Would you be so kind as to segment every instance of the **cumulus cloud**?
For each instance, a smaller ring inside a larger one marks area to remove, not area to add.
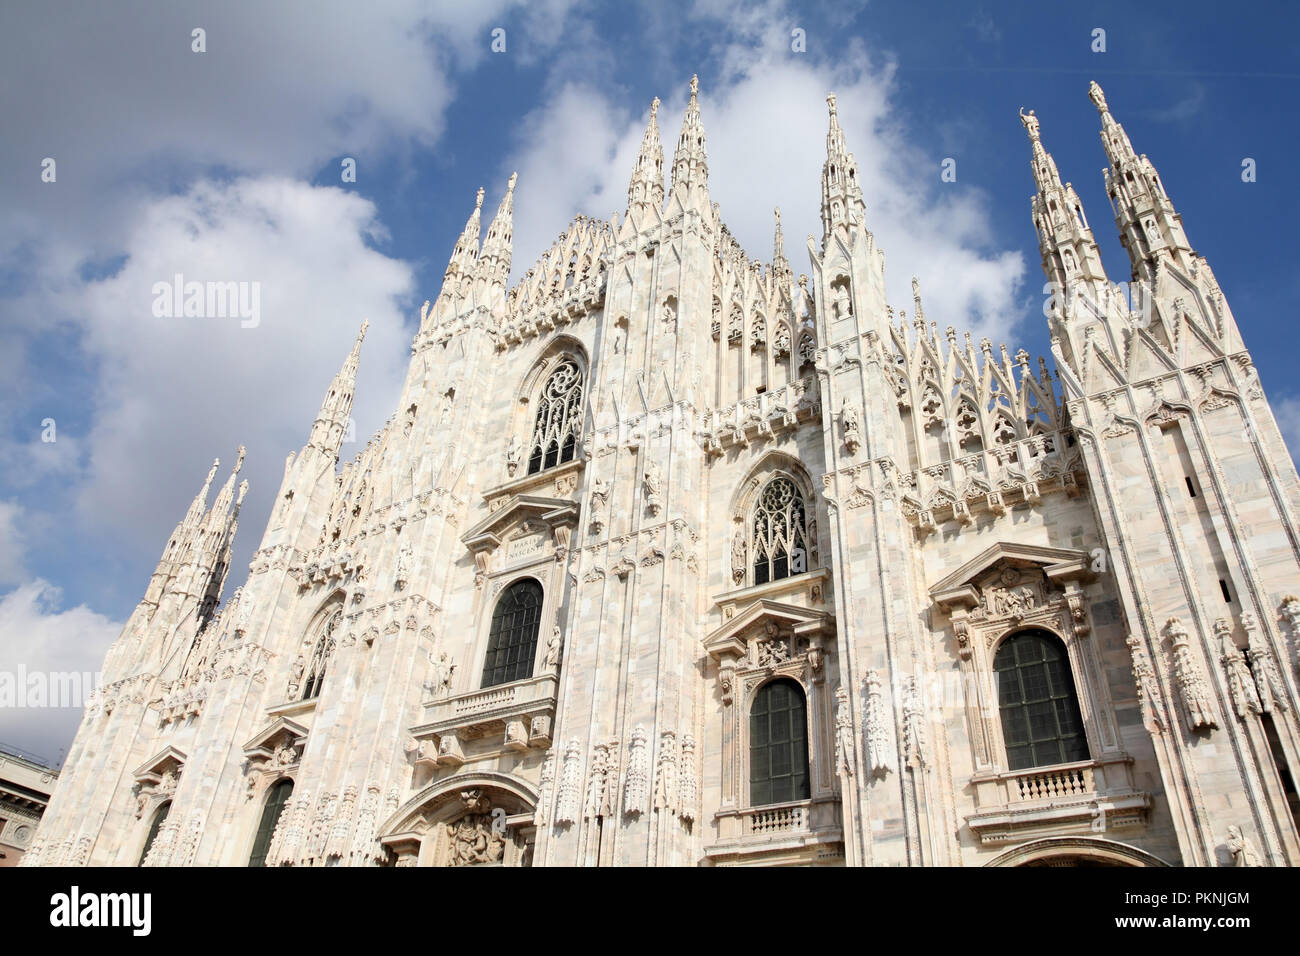
[[[862,47],[834,64],[788,55],[789,31],[778,3],[754,9],[716,3],[697,13],[727,21],[724,46],[717,51],[718,76],[701,76],[701,111],[707,134],[711,194],[730,230],[754,258],[771,259],[774,206],[781,206],[788,256],[797,271],[808,268],[804,237],[811,233],[820,244],[820,175],[825,156],[826,92],[838,93],[840,121],[857,162],[867,208],[867,224],[887,254],[887,284],[892,303],[911,309],[911,275],[920,277],[928,316],[998,341],[1011,333],[1026,265],[1021,251],[998,248],[990,229],[986,195],[977,189],[944,187],[938,174],[942,157],[925,155],[912,144],[893,107],[894,71],[890,62],[873,60]],[[509,166],[521,172],[516,204],[516,275],[529,266],[576,213],[605,217],[625,204],[627,183],[644,130],[648,104],[626,104],[598,85],[579,81],[560,86],[528,116]],[[675,89],[663,92],[660,125],[669,167],[684,105],[686,76]]]
[[[17,525],[22,510],[17,503],[12,501],[0,501],[0,585],[12,584],[21,580],[25,574],[23,555],[26,550],[22,533]]]
[[[98,673],[108,647],[121,631],[122,625],[82,605],[63,610],[60,588],[38,578],[0,597],[0,740],[51,760],[59,759],[71,740],[80,720],[85,697],[98,683]]]
[[[126,239],[126,264],[113,276],[87,284],[65,297],[64,308],[84,318],[87,347],[100,357],[101,369],[93,398],[95,427],[84,437],[87,469],[77,500],[81,519],[135,542],[151,555],[199,486],[215,447],[231,458],[240,442],[249,446],[246,474],[259,491],[253,524],[262,519],[280,479],[285,451],[302,445],[328,385],[351,345],[363,317],[370,319],[354,410],[360,441],[391,412],[406,363],[402,305],[412,291],[412,267],[370,247],[383,234],[372,203],[338,188],[313,186],[286,179],[261,177],[221,184],[202,181],[184,194],[150,202],[140,209]],[[153,313],[155,283],[172,284],[177,273],[187,281],[257,283],[261,318],[255,327],[237,317],[157,317]]]

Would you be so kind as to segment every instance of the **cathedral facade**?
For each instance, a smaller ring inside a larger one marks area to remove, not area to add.
[[[1146,156],[1137,154],[1094,83],[1114,216],[1132,265],[1133,296],[1116,296],[1078,198],[1044,148],[1035,114],[1023,114],[1037,189],[1031,210],[1052,295],[1048,308],[1054,368],[929,321],[916,279],[910,315],[886,303],[883,260],[831,96],[818,239],[808,237],[808,274],[791,269],[777,212],[772,261],[753,260],[731,235],[710,195],[704,127],[695,80],[667,173],[654,102],[621,217],[577,220],[511,289],[513,177],[480,241],[482,189],[432,304],[424,303],[399,408],[354,460],[339,465],[365,326],[327,393],[304,448],[288,457],[277,501],[245,580],[222,602],[240,503],[239,464],[207,504],[217,465],[168,542],[145,594],[115,644],[24,865],[571,866],[670,865],[1289,865],[1299,863],[1300,484],[1228,303]]]

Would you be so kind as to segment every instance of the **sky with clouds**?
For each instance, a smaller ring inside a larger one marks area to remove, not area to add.
[[[145,587],[164,542],[216,456],[228,467],[242,442],[250,485],[228,592],[238,583],[265,524],[287,453],[303,444],[322,396],[364,317],[370,321],[356,392],[357,439],[363,442],[393,411],[422,300],[435,298],[446,260],[481,184],[490,211],[517,170],[514,276],[520,276],[574,216],[619,213],[652,98],[661,97],[660,125],[670,153],[692,73],[699,73],[713,197],[730,229],[753,257],[770,258],[773,207],[781,206],[791,264],[807,271],[803,237],[817,230],[828,91],[837,92],[841,122],[859,164],[869,224],[885,251],[890,298],[910,309],[910,276],[918,275],[931,319],[1045,354],[1040,262],[1028,213],[1032,182],[1018,108],[1034,108],[1063,176],[1079,189],[1113,280],[1128,278],[1099,174],[1105,160],[1086,84],[1096,78],[1139,149],[1154,160],[1198,251],[1208,257],[1235,311],[1292,448],[1300,447],[1300,387],[1290,374],[1300,241],[1285,225],[1300,219],[1293,169],[1300,62],[1286,4],[1253,4],[1251,16],[1223,21],[1215,4],[1094,3],[1083,9],[1029,2],[599,3],[581,0],[337,3],[53,2],[0,7],[0,309],[0,671],[94,671]],[[260,283],[260,321],[155,317],[152,287],[178,273],[197,279]],[[76,709],[0,708],[0,742],[60,760],[80,719]],[[1256,159],[1257,182],[1241,182],[1243,158]],[[193,28],[205,30],[206,52],[192,51]],[[955,160],[956,182],[941,181],[943,160]],[[356,161],[356,182],[341,180],[344,159]],[[55,159],[56,181],[41,181],[45,158]],[[1105,29],[1106,51],[1093,52],[1095,28]]]

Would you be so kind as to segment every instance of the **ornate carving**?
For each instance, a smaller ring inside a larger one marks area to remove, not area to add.
[[[653,805],[655,809],[671,814],[677,812],[679,799],[678,772],[678,757],[675,731],[666,730],[661,733],[660,746],[656,766],[656,774]]]
[[[1214,622],[1214,630],[1220,646],[1220,656],[1224,669],[1234,710],[1239,717],[1244,719],[1250,713],[1260,713],[1261,709],[1254,678],[1244,656],[1232,637],[1230,624],[1226,619],[1220,618]]]
[[[921,700],[918,682],[916,676],[908,676],[904,682],[903,695],[903,719],[905,764],[910,770],[924,769],[926,765],[926,757],[927,739],[923,704]]]
[[[1164,633],[1170,639],[1176,679],[1179,685],[1184,705],[1192,729],[1213,728],[1218,727],[1218,717],[1207,684],[1206,678],[1191,651],[1189,634],[1178,618],[1173,617],[1166,622]]]
[[[643,481],[643,487],[647,508],[651,516],[658,516],[662,510],[662,477],[659,465],[653,461],[648,461],[645,466]]]
[[[565,752],[556,804],[555,824],[572,824],[578,822],[580,810],[579,806],[582,783],[582,760],[579,740],[575,737],[569,741]]]
[[[698,812],[699,790],[695,753],[696,743],[693,735],[688,733],[683,735],[681,743],[680,764],[680,791],[678,812],[680,819],[689,824],[694,822]]]
[[[868,777],[882,778],[893,769],[893,734],[888,712],[883,699],[881,679],[878,670],[869,670],[863,679],[863,685],[866,696],[864,714],[866,741],[866,769]]]
[[[842,437],[846,448],[850,455],[856,454],[861,444],[861,423],[860,414],[856,406],[850,403],[845,399],[842,405],[841,416]]]
[[[542,765],[538,793],[538,797],[533,816],[534,825],[540,828],[547,825],[555,774],[555,751],[553,747],[547,751]]]
[[[1276,659],[1261,632],[1258,621],[1252,613],[1244,612],[1241,616],[1241,623],[1249,638],[1246,653],[1256,685],[1261,709],[1264,713],[1289,710],[1286,688]]]
[[[628,754],[628,771],[624,791],[624,813],[629,816],[648,813],[649,777],[647,746],[647,736],[644,725],[638,724],[633,731]]]
[[[835,768],[837,773],[847,776],[852,776],[854,772],[855,753],[854,738],[852,730],[848,694],[844,686],[840,685],[835,692]]]

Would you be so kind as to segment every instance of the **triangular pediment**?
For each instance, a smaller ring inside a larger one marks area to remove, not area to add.
[[[302,725],[283,716],[277,718],[243,747],[245,757],[270,757],[277,748],[287,743],[295,745],[306,738],[309,730]]]
[[[707,652],[716,658],[728,654],[740,655],[745,652],[747,631],[767,621],[775,623],[782,630],[797,634],[834,633],[834,615],[826,612],[760,598],[735,614],[705,638],[704,645]]]
[[[570,500],[530,495],[513,495],[500,505],[490,514],[474,526],[462,537],[462,541],[474,552],[497,547],[506,539],[513,528],[533,519],[549,528],[576,524],[579,510],[577,503]]]
[[[147,781],[156,783],[167,773],[178,775],[188,756],[182,751],[173,746],[169,746],[143,764],[134,772],[134,776],[137,781]]]
[[[975,584],[985,573],[1000,563],[1029,564],[1039,565],[1048,579],[1055,581],[1087,580],[1092,577],[1089,553],[1085,551],[1016,543],[999,542],[991,546],[931,587],[930,594],[937,603],[944,606],[974,605],[979,602]]]

